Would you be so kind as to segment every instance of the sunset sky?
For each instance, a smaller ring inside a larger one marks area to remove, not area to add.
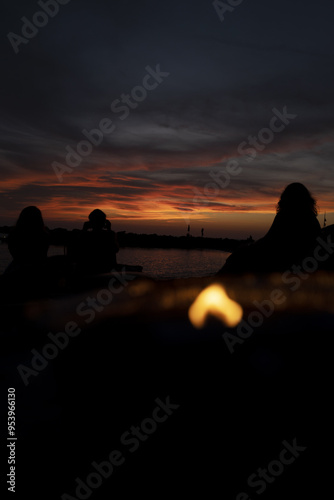
[[[275,206],[284,187],[291,182],[303,182],[318,200],[320,223],[326,210],[328,224],[334,223],[334,91],[334,35],[333,24],[334,6],[332,0],[243,0],[220,16],[210,0],[112,0],[63,0],[53,18],[46,15],[34,17],[42,25],[35,33],[24,27],[23,16],[31,21],[45,2],[20,0],[6,3],[0,21],[2,35],[0,185],[0,225],[13,224],[22,208],[30,204],[40,207],[48,227],[81,227],[90,211],[97,207],[105,211],[115,230],[184,235],[189,223],[193,235],[199,235],[203,226],[206,236],[259,237],[265,233],[274,217]],[[88,133],[102,124],[109,130],[100,136],[92,135],[95,145],[81,146]],[[85,153],[76,167],[66,164],[66,154],[79,149]],[[67,167],[63,175],[57,177],[54,165]],[[227,169],[234,172],[225,183]]]

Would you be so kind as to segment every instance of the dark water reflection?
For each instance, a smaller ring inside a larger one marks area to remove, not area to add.
[[[143,266],[143,272],[148,275],[162,279],[196,277],[207,276],[215,274],[223,265],[229,253],[216,250],[202,250],[162,249],[128,248],[124,248],[119,251],[117,258],[118,263]],[[11,257],[6,244],[0,244],[0,273],[2,273],[11,261]],[[51,246],[49,250],[49,256],[56,255],[64,255],[64,247]]]

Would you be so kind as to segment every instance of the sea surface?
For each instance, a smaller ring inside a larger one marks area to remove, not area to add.
[[[230,253],[217,250],[192,249],[188,250],[180,249],[122,248],[117,255],[117,263],[122,264],[139,265],[143,266],[143,271],[146,275],[162,279],[197,277],[201,277],[214,275],[222,267]],[[12,260],[6,244],[0,244],[0,273],[1,275]],[[49,256],[64,254],[64,248],[60,246],[51,246],[49,250]]]

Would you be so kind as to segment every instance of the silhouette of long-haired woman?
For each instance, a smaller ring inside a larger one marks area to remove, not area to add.
[[[14,261],[9,266],[6,271],[18,269],[40,267],[45,263],[50,241],[48,232],[45,227],[41,211],[35,206],[28,206],[21,211],[15,227],[9,235],[8,240],[8,247]]]
[[[316,202],[306,187],[300,183],[292,183],[287,186],[282,193],[276,208],[276,215],[271,227],[263,238],[252,244],[239,249],[230,256],[219,273],[231,272],[235,273],[256,272],[282,272],[289,269],[292,265],[300,263],[303,258],[312,255],[317,236],[322,232],[317,216],[317,209]]]

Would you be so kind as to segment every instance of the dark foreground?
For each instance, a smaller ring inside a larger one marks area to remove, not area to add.
[[[1,364],[2,368],[1,415],[6,416],[6,400],[8,386],[16,389],[16,495],[12,498],[56,499],[65,498],[120,499],[140,496],[144,498],[191,498],[195,494],[210,499],[282,499],[329,498],[332,493],[331,478],[332,473],[333,417],[332,403],[334,310],[332,304],[333,276],[310,276],[295,293],[279,285],[279,277],[224,278],[224,282],[231,296],[243,304],[246,320],[255,309],[252,300],[267,300],[273,289],[280,288],[286,297],[248,337],[234,345],[232,354],[222,336],[224,332],[236,333],[212,318],[203,331],[197,331],[188,323],[187,310],[199,291],[214,279],[156,283],[149,280],[132,280],[99,311],[88,305],[87,298],[94,298],[106,285],[101,282],[95,289],[73,295],[2,307]],[[2,436],[2,472],[8,470],[6,442]],[[45,361],[37,355],[33,365],[31,349],[54,358]],[[2,473],[1,496],[6,492],[6,480]],[[6,419],[0,431],[6,435]],[[44,346],[54,344],[59,341],[59,348]]]

